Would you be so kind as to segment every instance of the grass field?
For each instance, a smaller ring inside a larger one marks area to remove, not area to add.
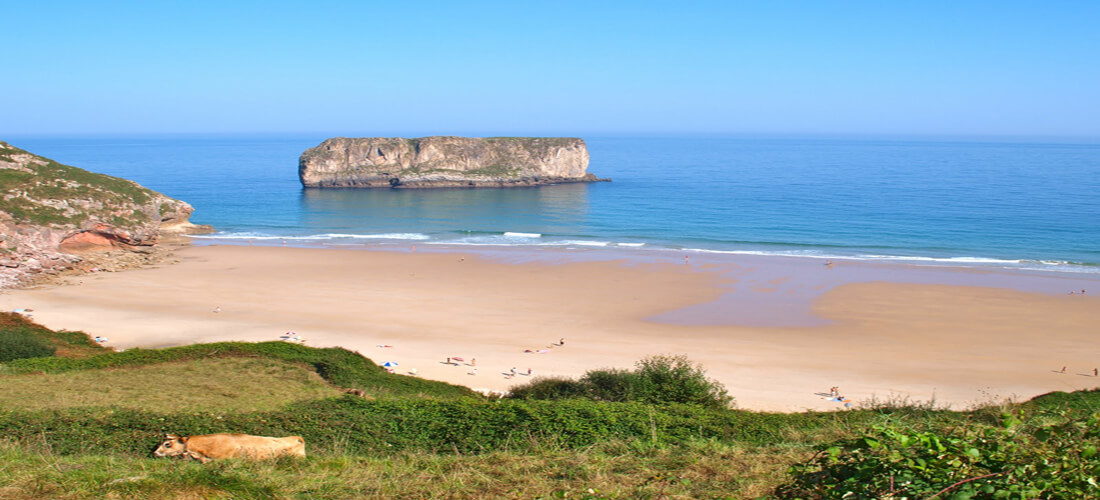
[[[44,450],[10,444],[0,445],[0,486],[0,499],[64,498],[69,499],[108,498],[147,499],[222,498],[248,499],[295,498],[450,498],[463,499],[500,498],[637,498],[756,498],[767,494],[779,481],[790,464],[808,457],[812,451],[781,448],[744,448],[708,441],[700,441],[673,447],[648,447],[616,441],[580,450],[548,447],[533,453],[493,452],[476,455],[452,455],[425,453],[400,453],[384,457],[316,456],[301,460],[286,459],[263,462],[223,461],[204,465],[187,461],[122,458],[87,455],[74,457],[52,455]]]
[[[34,410],[102,406],[156,410],[164,413],[199,411],[253,411],[274,410],[298,401],[338,396],[342,391],[326,382],[314,371],[304,366],[265,358],[212,358],[125,368],[66,372],[53,374],[0,376],[0,408]]]

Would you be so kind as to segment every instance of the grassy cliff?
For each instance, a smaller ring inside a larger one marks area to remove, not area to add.
[[[54,226],[78,226],[92,219],[106,221],[122,227],[135,227],[149,223],[152,217],[159,217],[159,207],[145,206],[155,199],[164,197],[131,181],[92,172],[59,163],[53,160],[36,155],[0,141],[0,194],[0,211],[7,212],[17,222]]]

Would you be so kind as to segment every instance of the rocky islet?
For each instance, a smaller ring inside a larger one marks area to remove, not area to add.
[[[331,138],[301,154],[299,165],[299,177],[304,187],[359,188],[439,188],[522,187],[564,183],[605,181],[588,172],[589,155],[585,142],[578,138],[501,137],[493,138],[434,136],[414,139],[396,138]]]

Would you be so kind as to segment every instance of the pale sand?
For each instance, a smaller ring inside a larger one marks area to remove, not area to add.
[[[656,322],[646,319],[715,300],[731,289],[738,264],[712,265],[602,261],[507,262],[454,253],[440,253],[225,246],[207,246],[182,249],[175,264],[133,271],[87,275],[62,285],[3,292],[0,309],[33,308],[33,319],[51,328],[77,330],[108,337],[117,348],[152,347],[227,340],[268,341],[292,330],[313,346],[339,346],[358,351],[376,362],[399,361],[398,374],[415,368],[421,377],[499,391],[535,377],[504,377],[511,368],[540,375],[579,376],[589,369],[608,367],[630,368],[636,360],[652,354],[685,354],[728,388],[740,408],[785,411],[840,409],[841,405],[815,395],[835,385],[853,401],[898,396],[966,408],[974,403],[1008,397],[1024,399],[1050,391],[1098,387],[1100,378],[1090,376],[1100,361],[1095,335],[1100,331],[1100,297],[1044,294],[985,287],[877,282],[834,284],[813,302],[813,311],[828,325],[779,327],[726,325],[694,326]],[[788,276],[774,275],[761,286],[749,284],[722,299],[764,304],[788,299]],[[477,360],[478,375],[467,364],[443,365],[447,356]],[[547,354],[527,354],[523,349],[548,349]],[[565,346],[552,345],[564,336]]]

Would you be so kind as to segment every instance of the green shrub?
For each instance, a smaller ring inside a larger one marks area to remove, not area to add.
[[[559,399],[582,398],[588,397],[588,385],[565,377],[537,377],[528,383],[510,389],[510,397],[516,399],[555,400]]]
[[[728,407],[733,401],[722,384],[712,379],[707,379],[704,369],[682,356],[651,356],[638,362],[634,373],[638,381],[636,400],[655,403],[669,402],[691,404],[723,408]]]
[[[1000,425],[995,426],[972,422],[960,427],[919,430],[894,424],[876,426],[873,432],[861,438],[824,446],[812,460],[791,469],[792,481],[776,490],[780,498],[939,498],[962,499],[978,498],[1019,499],[1043,498],[1058,499],[1096,498],[1100,493],[1097,483],[1100,472],[1100,415],[1060,410],[1035,414],[1022,419],[1011,413],[1004,414]]]
[[[93,341],[87,334],[77,331],[53,331],[34,322],[25,316],[10,312],[0,312],[0,332],[16,331],[21,332],[12,335],[25,335],[35,338],[41,343],[56,349],[53,355],[65,357],[81,357],[111,352]]]
[[[46,342],[36,336],[28,328],[2,328],[0,332],[0,362],[6,362],[21,359],[53,356],[56,350]]]
[[[586,389],[589,398],[601,401],[621,402],[642,400],[639,393],[643,386],[643,380],[632,371],[620,369],[605,369],[601,370],[592,370],[585,373],[580,382]]]
[[[714,408],[727,408],[733,403],[733,399],[721,383],[707,378],[704,370],[683,356],[651,356],[637,362],[634,370],[610,369],[588,371],[578,382],[565,378],[539,379],[512,389],[510,397],[520,399],[564,399],[581,397],[599,401],[620,402],[630,401],[656,404],[677,403],[699,405]]]

